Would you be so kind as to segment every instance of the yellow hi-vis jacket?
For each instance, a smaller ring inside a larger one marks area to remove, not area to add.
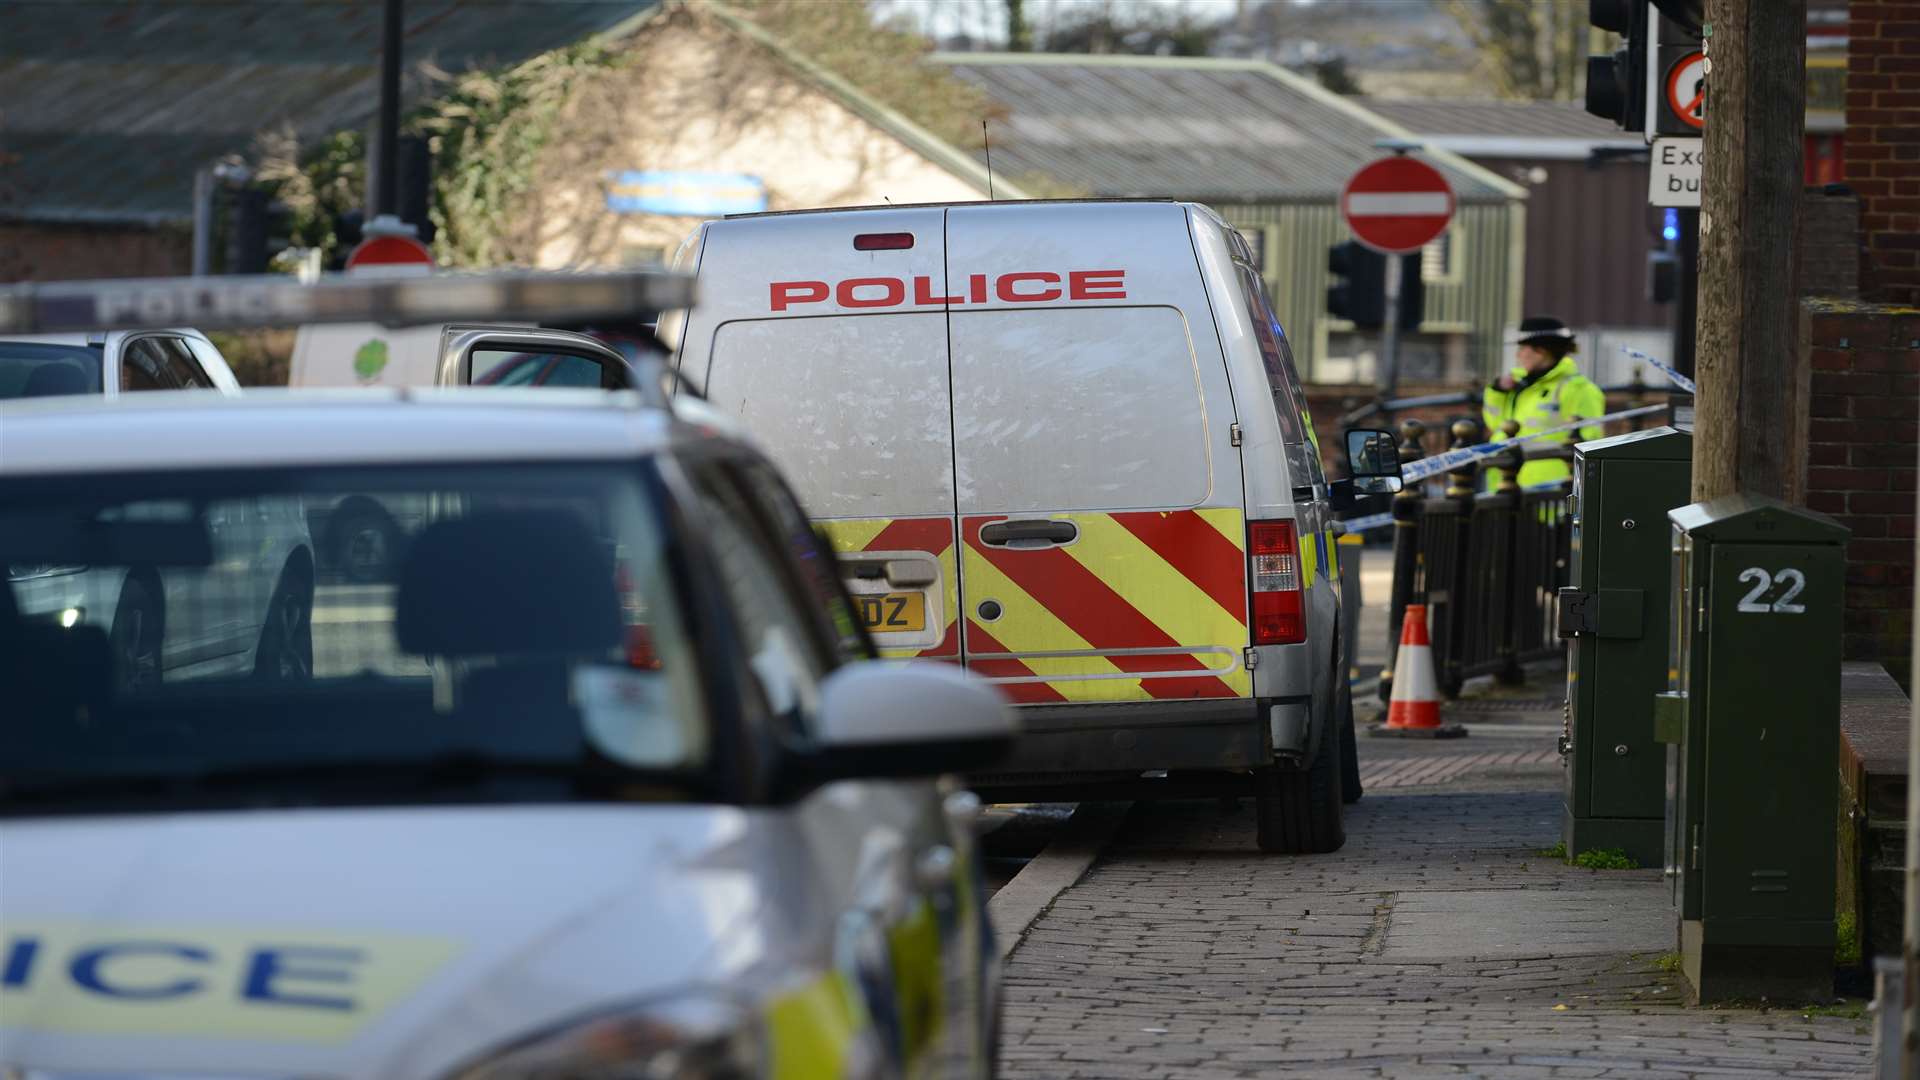
[[[1511,373],[1515,387],[1512,391],[1489,385],[1483,397],[1483,413],[1490,439],[1505,438],[1503,426],[1509,418],[1519,423],[1519,436],[1529,435],[1581,419],[1602,417],[1606,410],[1604,392],[1594,383],[1580,374],[1572,357],[1563,357],[1556,365],[1529,383],[1526,369],[1515,367]],[[1572,475],[1569,462],[1544,459],[1527,462],[1519,471],[1518,482],[1522,487],[1566,480]],[[1604,428],[1595,424],[1533,441],[1537,444],[1554,444],[1602,438]],[[1485,470],[1487,491],[1496,489],[1502,480],[1502,469]]]

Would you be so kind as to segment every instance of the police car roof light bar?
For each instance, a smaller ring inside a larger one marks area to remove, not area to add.
[[[281,275],[24,283],[0,288],[0,333],[14,334],[192,327],[203,330],[245,329],[335,323],[369,322],[398,326],[467,321],[527,321],[613,319],[648,321],[661,311],[692,306],[695,299],[694,279],[687,274],[652,270],[585,273],[555,272],[496,272],[393,278],[329,275],[309,284]]]

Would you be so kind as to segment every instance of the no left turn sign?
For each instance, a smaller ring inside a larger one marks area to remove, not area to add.
[[[1666,81],[1665,102],[1670,114],[1695,130],[1703,130],[1706,116],[1707,58],[1702,52],[1693,52],[1680,59],[1669,70]]]

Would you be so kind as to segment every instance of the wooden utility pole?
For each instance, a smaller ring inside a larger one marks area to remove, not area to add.
[[[1700,238],[1700,277],[1696,345],[1696,424],[1691,496],[1698,501],[1742,491],[1804,503],[1810,375],[1799,360],[1796,257],[1803,172],[1806,0],[1707,0],[1705,21],[1708,80]]]

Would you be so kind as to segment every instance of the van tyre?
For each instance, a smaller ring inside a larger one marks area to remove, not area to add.
[[[162,651],[164,639],[164,612],[157,582],[135,573],[125,580],[117,602],[109,634],[116,686],[123,690],[146,690],[158,685],[161,680]]]
[[[1344,843],[1341,750],[1345,741],[1334,731],[1326,731],[1321,739],[1319,751],[1306,769],[1294,770],[1271,767],[1255,772],[1256,790],[1255,804],[1257,843],[1261,852],[1289,854],[1319,854],[1337,851]]]
[[[311,680],[313,665],[312,616],[314,591],[311,574],[299,563],[291,563],[283,572],[269,603],[256,650],[254,676],[262,681],[302,682]]]

